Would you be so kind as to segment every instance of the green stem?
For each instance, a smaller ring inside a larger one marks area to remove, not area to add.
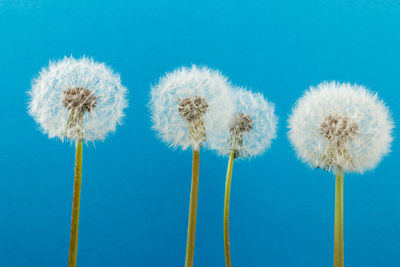
[[[344,267],[344,254],[343,231],[343,185],[344,175],[343,171],[340,167],[336,174],[336,178],[335,201],[335,215],[334,238],[334,267]]]
[[[68,267],[76,267],[77,259],[78,236],[79,222],[79,213],[80,201],[81,185],[82,169],[82,165],[83,143],[81,138],[76,144],[75,172],[74,179],[73,205],[72,210],[71,234],[70,240],[69,259]]]
[[[186,252],[185,267],[192,267],[193,265],[194,254],[195,240],[196,224],[197,210],[198,196],[199,176],[199,172],[200,154],[199,150],[193,150],[192,174],[192,181],[190,199],[189,218],[188,222],[187,241]]]
[[[228,167],[226,177],[225,197],[224,208],[224,243],[225,253],[226,267],[231,267],[230,247],[229,234],[229,206],[230,198],[231,180],[232,176],[233,164],[235,156],[235,152],[232,150],[230,154],[228,165]]]

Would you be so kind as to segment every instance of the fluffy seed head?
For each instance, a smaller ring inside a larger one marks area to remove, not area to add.
[[[270,147],[272,139],[276,137],[277,118],[274,112],[274,105],[265,100],[261,94],[251,92],[241,88],[237,88],[234,95],[235,105],[235,113],[230,117],[228,127],[222,130],[223,139],[218,139],[208,138],[210,148],[215,149],[219,154],[228,155],[233,149],[235,153],[235,157],[240,157],[240,158],[256,156],[262,153],[268,148]]]
[[[153,127],[157,132],[160,138],[172,147],[180,147],[184,150],[188,148],[197,149],[210,138],[222,138],[219,136],[213,136],[211,129],[227,127],[229,118],[233,112],[233,105],[232,94],[229,83],[225,77],[217,71],[204,67],[198,67],[194,65],[191,68],[183,67],[165,75],[160,80],[158,84],[152,87],[151,92],[151,99],[149,104],[152,115]]]
[[[61,139],[68,138],[74,140],[83,138],[86,141],[103,140],[109,132],[115,131],[116,125],[121,123],[124,108],[127,106],[126,95],[126,88],[122,86],[118,75],[102,63],[95,62],[91,59],[85,57],[78,59],[71,57],[67,57],[57,62],[50,62],[50,65],[42,70],[37,78],[32,81],[32,88],[30,92],[29,113],[41,127],[41,130],[51,138],[56,137]]]
[[[392,139],[391,133],[393,124],[386,106],[378,99],[376,94],[372,94],[362,86],[333,82],[323,82],[315,88],[311,87],[302,98],[298,100],[289,119],[289,138],[296,151],[298,156],[312,167],[335,171],[340,168],[347,172],[357,172],[362,173],[367,170],[372,169],[377,165],[383,156],[389,152]]]

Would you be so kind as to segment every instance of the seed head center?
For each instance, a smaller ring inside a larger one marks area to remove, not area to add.
[[[344,164],[353,164],[352,158],[347,149],[347,142],[351,140],[358,134],[359,130],[358,124],[347,117],[340,116],[334,115],[328,115],[321,124],[320,129],[320,133],[325,139],[329,141],[329,144],[325,153],[321,158],[321,161],[324,162],[322,168],[328,171],[332,169],[340,167]]]
[[[208,110],[209,106],[205,98],[197,95],[196,96],[180,99],[179,100],[178,108],[178,112],[182,118],[188,122],[189,129],[189,133],[192,138],[196,143],[200,143],[206,141],[206,135],[204,123],[203,116]]]
[[[252,130],[253,126],[253,122],[250,116],[243,113],[237,113],[235,114],[230,126],[230,130],[233,135],[241,134],[245,132],[249,132]]]
[[[193,122],[193,121],[201,119],[202,115],[204,115],[207,111],[209,107],[208,103],[204,97],[199,96],[195,96],[182,99],[179,99],[178,111],[181,116],[186,120],[189,122]]]
[[[235,158],[240,157],[242,156],[240,152],[240,149],[243,145],[243,138],[244,133],[249,132],[253,129],[253,121],[249,115],[242,113],[235,113],[230,125],[230,140],[231,146],[235,153]]]
[[[92,91],[86,88],[82,87],[76,87],[74,88],[70,88],[64,91],[64,93],[62,103],[66,108],[70,110],[74,110],[78,114],[82,112],[91,112],[96,106],[98,97],[96,97]]]
[[[321,135],[331,142],[340,144],[345,142],[354,138],[358,133],[359,128],[357,123],[353,122],[350,118],[333,115],[330,115],[325,118],[320,127],[320,131]]]

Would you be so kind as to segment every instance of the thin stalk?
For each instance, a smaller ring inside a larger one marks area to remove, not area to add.
[[[68,267],[76,267],[77,259],[78,236],[79,222],[79,216],[80,198],[81,188],[82,166],[83,142],[81,138],[76,144],[75,170],[74,179],[73,205],[72,210],[71,234],[70,239],[69,260]]]
[[[233,164],[235,156],[235,152],[232,150],[230,154],[228,165],[228,167],[226,177],[225,197],[224,206],[224,243],[225,253],[226,267],[231,267],[230,247],[229,234],[229,206],[230,198],[231,180],[232,176]]]
[[[197,210],[198,196],[199,176],[199,172],[200,154],[199,150],[193,150],[192,173],[192,181],[190,199],[189,218],[188,222],[187,241],[186,252],[185,267],[192,267],[193,265],[194,254],[195,240],[196,224]]]
[[[334,237],[334,267],[344,267],[344,253],[343,230],[343,185],[344,175],[343,171],[340,167],[336,172],[335,205],[335,214]]]

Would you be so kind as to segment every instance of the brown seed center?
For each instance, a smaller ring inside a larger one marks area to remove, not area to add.
[[[201,118],[207,111],[209,106],[205,98],[195,95],[197,96],[189,97],[190,98],[179,99],[178,111],[181,116],[186,120],[189,122],[197,120]]]
[[[245,132],[250,132],[253,128],[253,121],[250,116],[243,113],[235,113],[230,125],[230,142],[233,149],[235,153],[235,157],[241,157],[240,149],[243,145],[243,136]]]
[[[253,126],[253,122],[250,116],[243,113],[237,113],[235,114],[230,126],[230,130],[232,134],[240,134],[245,132],[249,132],[252,130]]]
[[[321,135],[331,142],[343,143],[355,137],[358,133],[358,125],[349,118],[338,116],[330,115],[324,119],[324,120],[321,124],[320,131]]]
[[[334,168],[340,167],[344,164],[353,164],[352,159],[347,149],[347,142],[351,140],[358,134],[359,130],[358,124],[349,118],[335,115],[328,115],[321,124],[320,129],[320,134],[330,142],[325,153],[321,158],[322,162],[324,162],[322,168],[328,171]]]
[[[203,119],[203,115],[208,111],[209,106],[205,98],[200,96],[195,96],[177,100],[179,101],[178,108],[178,112],[182,118],[184,118],[188,123],[189,129],[189,133],[193,140],[198,143],[206,141],[206,135],[204,123]]]
[[[77,87],[73,88],[70,88],[64,91],[64,95],[63,97],[62,104],[68,109],[73,110],[77,113],[86,112],[84,111],[91,112],[96,106],[98,97],[95,96],[92,91],[86,88],[82,87]]]

